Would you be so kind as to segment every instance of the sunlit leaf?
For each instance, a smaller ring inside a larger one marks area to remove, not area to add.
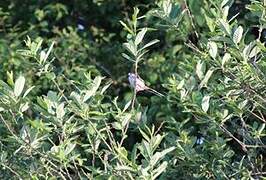
[[[93,81],[92,85],[90,89],[86,91],[86,93],[83,99],[83,102],[86,102],[89,98],[95,94],[99,87],[103,78],[99,76],[97,76]]]
[[[147,28],[143,28],[137,35],[135,40],[135,44],[138,45],[140,44],[140,41],[141,43],[147,31]]]
[[[56,114],[57,118],[61,119],[62,117],[63,119],[64,114],[65,116],[64,103],[61,103],[56,109]]]
[[[209,103],[210,97],[211,96],[207,95],[203,97],[201,107],[202,105],[202,110],[205,112],[207,112],[209,108]]]
[[[22,92],[24,88],[25,82],[25,78],[22,76],[20,76],[15,82],[14,89],[14,93],[16,97],[20,96],[20,95]]]
[[[241,40],[243,32],[243,30],[242,26],[239,26],[235,31],[233,35],[233,42],[236,44],[238,44]]]
[[[214,71],[214,69],[210,69],[210,71],[209,69],[201,82],[199,86],[200,90],[202,87],[206,87],[209,80]]]
[[[217,55],[218,49],[217,44],[214,42],[210,42],[208,43],[209,49],[209,53],[212,58],[215,59]]]
[[[198,61],[196,67],[196,73],[199,79],[202,80],[204,76],[206,68],[206,67],[203,61]]]

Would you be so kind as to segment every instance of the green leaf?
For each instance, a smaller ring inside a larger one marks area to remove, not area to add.
[[[160,160],[167,154],[177,148],[173,147],[169,147],[171,148],[168,148],[160,152],[156,152],[151,158],[150,163],[151,166],[155,166],[159,160]]]
[[[132,62],[135,62],[135,60],[134,60],[128,55],[124,53],[122,53],[122,56],[128,60]]]
[[[209,69],[211,70],[208,70],[204,78],[201,82],[199,86],[200,90],[202,87],[207,87],[207,82],[208,84],[209,79],[214,71],[214,69]]]
[[[241,41],[243,32],[243,30],[242,26],[239,26],[235,31],[233,35],[233,41],[236,45],[237,44]]]
[[[207,25],[212,33],[213,31],[214,33],[215,27],[215,23],[212,17],[211,19],[208,15],[207,17],[207,14],[204,14],[204,15]]]
[[[144,49],[149,47],[161,41],[157,40],[159,39],[154,39],[156,40],[153,40],[143,46],[140,50],[141,51]]]
[[[135,44],[131,41],[127,42],[129,43],[125,43],[123,44],[130,53],[136,57],[137,55],[137,48]]]
[[[223,7],[227,4],[229,0],[223,0],[221,4],[221,7]]]
[[[46,56],[46,54],[44,50],[43,49],[40,53],[40,59],[39,57],[40,61],[40,64],[42,64],[42,61],[43,63]]]
[[[209,53],[212,58],[215,59],[217,55],[218,48],[216,43],[214,42],[210,42],[208,43],[209,49]]]
[[[156,136],[151,139],[153,139],[152,144],[152,146],[153,150],[157,149],[161,142],[165,136],[166,135],[162,135],[158,134]]]
[[[227,62],[228,62],[231,57],[232,56],[228,53],[225,53],[225,54],[222,59],[222,68],[224,71],[224,67]]]
[[[48,57],[50,54],[52,50],[55,43],[56,42],[52,42],[52,43],[48,50],[45,54],[45,55],[42,60],[43,61],[40,61],[41,64],[45,63],[48,58]]]
[[[254,42],[250,42],[247,46],[246,45],[243,51],[243,57],[245,61],[247,61],[250,55],[250,53],[255,44]]]
[[[121,112],[124,112],[128,109],[131,104],[131,102],[133,101],[129,100],[124,107],[123,111]]]
[[[93,83],[91,89],[87,90],[85,95],[83,99],[83,102],[86,102],[89,98],[95,94],[99,87],[103,78],[99,76],[97,76],[93,81]]]
[[[134,34],[132,30],[122,21],[119,21],[124,28],[131,34]]]
[[[7,83],[11,86],[15,85],[14,84],[13,77],[13,71],[9,72],[7,72]]]
[[[207,112],[209,108],[209,103],[210,97],[211,96],[207,95],[203,97],[201,107],[202,105],[202,110],[206,113]]]
[[[25,112],[29,107],[29,103],[27,102],[25,103],[20,105],[20,109],[19,107],[20,112]]]
[[[153,175],[154,180],[155,179],[163,172],[164,172],[168,164],[165,160],[159,167],[152,171],[156,173]]]
[[[226,35],[230,36],[231,34],[230,26],[229,26],[228,22],[222,19],[219,20],[220,24],[220,27]]]
[[[249,58],[251,58],[255,56],[261,51],[259,47],[257,46],[255,46],[251,51],[249,55]]]
[[[20,96],[20,95],[22,92],[24,88],[25,82],[25,78],[22,76],[20,76],[15,82],[14,89],[14,93],[16,97]]]
[[[140,44],[142,41],[147,31],[147,28],[143,28],[137,35],[135,40],[135,44],[136,46]]]
[[[226,20],[228,16],[229,10],[229,6],[224,6],[223,9],[223,19]]]
[[[62,119],[65,114],[64,106],[64,102],[62,103],[58,106],[57,106],[56,110],[56,114],[57,118],[61,119],[61,117]]]
[[[116,171],[125,171],[128,172],[126,171],[136,172],[136,170],[128,166],[124,165],[117,165],[115,168]],[[114,179],[116,179],[115,177]]]
[[[129,113],[125,113],[127,114],[123,117],[122,122],[122,127],[125,128],[125,127],[129,122],[132,116],[133,115]]]
[[[76,144],[72,143],[68,143],[68,144],[64,152],[66,156],[67,155],[70,154],[73,150],[75,148]]]
[[[28,89],[26,91],[23,96],[24,99],[28,94],[29,92],[30,94],[30,91],[36,86],[33,86]]]
[[[146,139],[148,141],[150,141],[150,139],[146,133],[139,128],[140,133],[141,133],[145,140]]]
[[[162,5],[164,13],[168,16],[170,15],[172,8],[172,4],[170,0],[167,0],[163,1],[163,7]]]
[[[204,77],[205,72],[206,68],[205,63],[203,61],[199,60],[197,63],[196,68],[196,73],[200,80],[202,80]]]
[[[261,134],[262,134],[262,133],[265,128],[265,123],[262,123],[258,129],[258,133]]]
[[[178,90],[182,89],[185,83],[185,80],[183,78],[179,83],[176,88]]]

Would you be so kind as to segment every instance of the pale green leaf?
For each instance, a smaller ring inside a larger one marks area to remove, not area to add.
[[[159,167],[153,170],[153,172],[155,172],[155,174],[153,176],[154,180],[155,179],[161,174],[164,172],[168,164],[165,160]]]
[[[64,114],[65,116],[64,103],[61,103],[58,107],[57,105],[56,112],[57,119],[58,118],[60,118],[58,119],[63,118]]]
[[[182,79],[177,86],[176,90],[177,89],[178,90],[182,89],[185,83],[185,81],[186,80]]]
[[[93,81],[93,83],[90,89],[86,91],[86,93],[83,99],[83,102],[86,102],[89,98],[95,94],[99,87],[103,78],[99,76],[97,76]]]
[[[243,33],[243,29],[242,26],[239,26],[235,31],[233,35],[233,41],[236,45],[237,44],[241,41]]]
[[[224,67],[227,62],[228,62],[231,57],[232,56],[228,53],[225,53],[225,54],[222,59],[222,68],[224,71]]]
[[[214,42],[210,42],[208,43],[209,49],[209,53],[212,58],[215,59],[217,55],[218,49],[217,44]]]
[[[64,155],[67,155],[71,153],[74,149],[76,145],[77,144],[72,143],[68,143],[67,147],[66,148],[64,153],[66,154]]]
[[[255,56],[261,51],[259,47],[257,46],[255,46],[251,51],[249,55],[249,58],[251,58]]]
[[[25,78],[22,76],[20,76],[15,82],[14,89],[14,93],[16,97],[20,96],[20,95],[22,92],[24,88],[25,82]]]
[[[122,56],[128,60],[132,62],[134,62],[136,61],[131,58],[131,57],[124,53],[122,53]]]
[[[136,170],[128,166],[124,165],[117,165],[115,168],[116,171],[130,171],[135,172]],[[115,179],[115,178],[114,177],[114,179]]]
[[[214,42],[210,42],[208,43],[209,49],[209,53],[212,58],[215,59],[217,55],[218,49],[217,44]]]
[[[243,51],[243,57],[245,61],[247,61],[250,55],[250,53],[255,44],[256,43],[252,42],[250,43],[246,46],[245,47]]]
[[[150,141],[150,139],[146,133],[139,128],[139,130],[143,137],[148,141]]]
[[[44,50],[43,49],[40,53],[40,64],[42,64],[42,61],[43,63],[46,56],[46,54]]]
[[[156,39],[154,40],[153,40],[143,46],[140,50],[140,51],[153,45],[159,42],[159,41],[160,40]]]
[[[133,101],[129,100],[124,107],[123,111],[121,112],[124,112],[128,109],[131,104],[131,102]]]
[[[135,44],[136,46],[140,44],[142,41],[147,31],[147,28],[143,28],[137,35],[135,40]]]
[[[132,30],[122,21],[119,21],[124,28],[131,34],[134,34]]]
[[[229,26],[228,22],[222,19],[218,20],[220,21],[220,26],[222,30],[223,30],[226,35],[230,36],[231,34],[230,26]]]
[[[129,122],[132,116],[133,115],[129,113],[125,113],[127,114],[123,117],[122,122],[122,127],[124,128]]]
[[[21,104],[19,110],[20,108],[20,112],[25,112],[29,107],[29,103],[27,102],[23,104]]]
[[[163,2],[163,8],[164,12],[168,17],[170,15],[172,8],[172,4],[170,0],[166,0],[164,1]]]
[[[211,77],[212,74],[214,70],[212,69],[210,69],[210,71],[209,69],[201,82],[199,86],[200,90],[202,87],[206,87],[210,77]]]
[[[258,129],[258,133],[261,134],[262,134],[262,133],[265,128],[266,123],[265,125],[265,123],[262,123],[260,127]]]
[[[44,61],[40,63],[44,63],[48,58],[48,57],[50,54],[52,50],[55,43],[56,42],[52,42],[52,43],[48,50],[45,54],[45,56],[43,60]]]
[[[229,10],[229,6],[224,6],[223,9],[223,19],[226,20],[228,16]]]
[[[223,0],[221,4],[221,7],[225,6],[228,2],[230,0]]]
[[[199,79],[202,80],[204,77],[205,72],[206,68],[206,67],[203,61],[198,61],[196,67],[196,73]]]
[[[131,41],[130,41],[127,43],[122,44],[125,46],[127,50],[135,56],[137,56],[137,48],[135,44]]]
[[[203,97],[201,107],[202,105],[202,110],[205,112],[207,112],[209,108],[209,104],[210,96],[207,95]]]
[[[26,91],[23,96],[24,99],[28,94],[29,92],[30,94],[30,91],[36,86],[33,86],[28,89]]]

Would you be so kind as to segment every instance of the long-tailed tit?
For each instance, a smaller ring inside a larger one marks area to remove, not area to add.
[[[148,91],[162,97],[163,95],[164,97],[164,95],[149,87],[145,85],[144,79],[143,81],[138,75],[137,75],[133,73],[128,73],[128,79],[131,87],[135,88],[136,90],[136,92],[147,90]]]

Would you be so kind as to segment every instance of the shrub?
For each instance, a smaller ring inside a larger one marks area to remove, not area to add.
[[[110,0],[104,1],[56,3],[47,1],[37,2],[27,2],[21,6],[21,1],[1,2],[1,32],[0,51],[1,56],[0,83],[0,179],[29,179],[178,179],[265,179],[265,104],[266,78],[265,49],[266,2],[221,0],[185,1],[159,0],[155,2],[136,1],[132,2]],[[143,78],[146,85],[165,95],[162,97],[130,89],[126,77],[129,71]]]

